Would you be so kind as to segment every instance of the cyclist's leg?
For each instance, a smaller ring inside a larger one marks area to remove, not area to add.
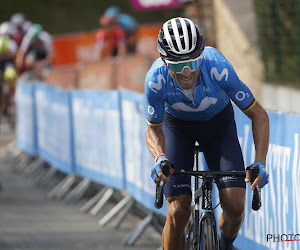
[[[221,231],[224,236],[230,239],[234,238],[237,234],[243,222],[244,216],[245,188],[232,187],[234,188],[228,188],[222,189],[222,198],[221,205],[223,212],[219,220],[219,227]]]
[[[162,239],[162,248],[165,250],[180,250],[185,249],[185,239],[184,230],[190,216],[190,212],[191,196],[189,195],[181,195],[177,196],[167,197],[167,211],[166,222],[163,230]]]
[[[212,170],[230,171],[235,170],[244,171],[244,164],[241,150],[236,131],[236,127],[233,114],[232,109],[225,109],[226,118],[219,122],[219,128],[214,139],[207,144],[205,148],[204,153],[208,166]],[[232,178],[224,177],[216,180],[219,190],[222,189],[222,198],[221,205],[223,212],[219,221],[219,226],[223,235],[229,240],[234,240],[242,224],[244,217],[245,186],[244,178]]]
[[[165,184],[164,193],[167,199],[167,212],[166,221],[163,232],[162,241],[163,249],[170,250],[180,250],[185,249],[185,239],[184,230],[190,216],[191,192],[191,182],[190,177],[178,176],[171,176],[169,182]],[[165,114],[164,124],[163,125],[165,140],[165,151],[167,158],[175,164],[175,169],[179,170],[183,168],[187,170],[192,170],[193,164],[193,155],[194,141],[188,136],[184,132],[181,128],[186,126],[181,126],[181,122]]]

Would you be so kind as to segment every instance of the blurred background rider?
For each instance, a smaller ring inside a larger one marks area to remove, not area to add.
[[[19,72],[22,73],[25,71],[30,71],[40,78],[43,78],[43,73],[44,75],[46,69],[52,66],[54,57],[53,42],[52,36],[42,28],[41,24],[34,24],[30,26],[30,27],[24,37],[17,53],[16,60],[16,65]]]

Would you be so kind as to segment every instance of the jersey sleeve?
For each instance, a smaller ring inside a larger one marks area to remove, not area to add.
[[[145,110],[147,121],[148,124],[153,125],[159,125],[162,123],[164,114],[164,90],[166,82],[165,78],[164,78],[163,74],[160,73],[159,70],[153,70],[155,71],[150,70],[147,74],[145,80],[145,95],[146,99]]]
[[[246,84],[243,83],[239,78],[230,62],[224,58],[226,61],[218,63],[216,67],[211,69],[211,75],[212,79],[218,80],[221,87],[226,93],[233,102],[244,112],[248,111],[254,107],[256,103],[256,101],[251,91]]]

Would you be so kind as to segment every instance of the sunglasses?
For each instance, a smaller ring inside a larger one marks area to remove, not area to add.
[[[194,59],[187,60],[181,61],[175,61],[165,60],[166,63],[168,68],[173,71],[179,74],[181,74],[185,68],[187,68],[191,71],[195,71],[196,69],[200,67],[201,64],[202,54],[200,56]]]

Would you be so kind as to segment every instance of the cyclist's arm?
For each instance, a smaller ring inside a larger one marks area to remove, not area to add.
[[[149,150],[155,159],[156,157],[156,156],[162,153],[164,153],[165,147],[165,140],[161,124],[156,126],[155,126],[148,124],[146,130],[146,143]]]
[[[257,102],[248,86],[243,83],[239,78],[236,73],[229,61],[224,62],[220,63],[215,67],[219,67],[217,72],[226,72],[227,69],[227,77],[222,77],[221,81],[216,81],[225,91],[232,101],[252,120],[252,127],[254,142],[256,150],[256,157],[255,162],[262,162],[264,165],[266,162],[266,158],[269,142],[269,121],[268,116],[266,112],[258,102]]]
[[[269,142],[269,118],[267,113],[261,105],[260,105],[257,101],[255,105],[251,110],[244,112],[252,121],[252,130],[254,141],[255,149],[256,151],[255,162],[262,162],[265,166]],[[262,179],[259,175],[252,185],[253,187],[260,183]],[[247,174],[246,180],[251,178],[248,174]]]
[[[238,77],[234,69],[230,63],[227,61],[214,65],[218,68],[218,72],[224,72],[225,76],[227,72],[227,77],[223,77],[220,81],[216,78],[215,82],[223,89],[234,103],[252,120],[252,130],[256,152],[255,162],[262,162],[265,166],[269,142],[269,120],[268,116],[266,112],[256,100],[253,95],[251,91]],[[253,189],[257,184],[261,183],[262,177],[258,176],[251,186]],[[245,181],[250,183],[250,176],[248,172]]]
[[[269,118],[266,111],[264,109],[261,105],[257,102],[255,106],[250,110],[245,112],[245,113],[252,121],[252,129],[254,141],[256,152],[255,162],[262,162],[264,165],[266,162],[266,158],[268,149],[269,141]]]
[[[160,161],[167,160],[167,156],[165,154],[165,139],[162,126],[165,109],[164,106],[165,97],[164,99],[164,90],[166,83],[164,73],[159,67],[155,67],[160,65],[161,61],[156,61],[152,66],[146,76],[145,81],[145,94],[146,100],[145,111],[147,120],[146,137],[146,143],[148,148],[150,152],[153,156],[155,160],[154,170],[157,174],[156,181],[157,185],[162,180],[166,182],[170,179],[167,177],[161,171],[157,171],[157,164],[160,164]],[[173,174],[171,169],[168,174]],[[160,158],[160,160],[156,159]]]
[[[167,157],[164,153],[165,147],[165,138],[163,132],[162,125],[154,126],[150,124],[148,124],[146,130],[146,143],[149,150],[155,159],[162,157],[167,159]],[[155,181],[158,185],[162,179],[164,182],[168,182],[170,177],[166,177],[163,173],[162,171],[158,171]],[[173,175],[173,169],[169,169],[169,175]]]
[[[165,147],[165,140],[163,132],[162,125],[165,110],[164,103],[164,91],[166,80],[165,82],[166,77],[160,69],[160,68],[156,69],[156,70],[152,68],[148,72],[145,79],[145,111],[147,122],[146,139],[147,145],[151,154],[152,154],[155,159],[159,153],[164,153]]]

